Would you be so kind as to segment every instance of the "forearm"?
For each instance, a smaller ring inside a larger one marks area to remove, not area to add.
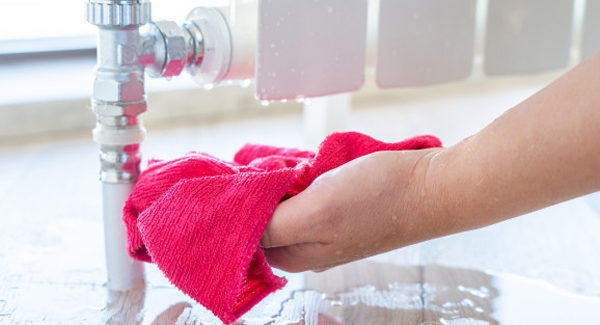
[[[433,237],[478,227],[493,223],[595,191],[600,190],[600,52],[596,55],[536,94],[507,112],[477,134],[433,156],[427,168],[426,183],[429,191],[434,193],[437,216],[441,219],[433,219]],[[445,228],[434,227],[445,222]]]
[[[452,147],[418,150],[378,152],[360,158],[322,175],[304,191],[280,204],[275,211],[261,242],[266,257],[270,264],[288,271],[326,268],[425,240],[487,225],[600,189],[600,52],[591,59],[505,114],[477,134]]]

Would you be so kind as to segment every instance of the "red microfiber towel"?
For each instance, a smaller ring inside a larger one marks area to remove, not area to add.
[[[181,158],[169,161],[150,160],[149,166],[141,175],[125,206],[123,219],[127,228],[129,253],[133,258],[155,263],[175,286],[210,310],[226,324],[232,323],[270,293],[284,286],[286,281],[272,273],[259,246],[260,239],[278,203],[304,190],[320,175],[354,159],[377,151],[421,149],[441,146],[440,140],[432,136],[419,136],[396,143],[385,143],[356,132],[330,134],[321,144],[317,153],[300,150],[248,144],[238,151],[232,164],[206,154],[192,152]]]

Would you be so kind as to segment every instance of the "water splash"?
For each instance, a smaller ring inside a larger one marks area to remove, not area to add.
[[[318,325],[318,320],[319,314],[323,312],[332,306],[333,302],[326,298],[325,294],[315,291],[299,291],[294,292],[293,296],[283,304],[280,314],[273,320],[273,325],[281,325],[288,324],[291,322],[299,322],[304,319],[306,325]]]

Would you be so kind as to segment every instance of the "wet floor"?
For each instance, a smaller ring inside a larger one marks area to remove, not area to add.
[[[271,324],[275,325],[292,324],[320,325],[333,324],[452,324],[456,325],[529,324],[563,325],[568,324],[595,324],[599,322],[595,311],[600,310],[600,298],[573,294],[540,281],[509,274],[496,274],[479,271],[433,265],[405,267],[362,261],[319,273],[293,274],[287,275],[290,281],[287,287],[264,300],[240,320],[238,324]],[[104,310],[111,318],[105,320],[115,323],[131,320],[140,324],[221,324],[211,313],[179,293],[160,287],[151,287],[132,298],[137,301],[135,314],[124,310],[118,294],[113,296],[113,301]]]
[[[550,285],[544,282],[513,275],[488,273],[479,271],[433,265],[427,266],[404,267],[368,262],[359,262],[318,274],[306,275],[305,286],[315,290],[299,290],[293,293],[291,298],[284,302],[278,315],[273,318],[273,324],[286,324],[292,322],[300,322],[308,324],[336,324],[331,320],[336,318],[339,324],[471,324],[475,325],[494,324],[593,324],[600,323],[595,311],[600,310],[600,298],[577,295]]]
[[[564,203],[487,228],[429,241],[325,272],[288,275],[289,285],[263,301],[243,317],[246,324],[405,324],[600,324],[596,315],[600,307],[600,261],[597,257],[600,244],[600,213],[583,198]],[[210,313],[171,285],[154,265],[148,265],[146,287],[125,293],[109,292],[104,285],[106,278],[99,184],[95,177],[97,173],[97,147],[90,140],[58,142],[0,151],[0,324],[134,324],[149,325],[172,324],[221,324]],[[173,157],[195,147],[227,158],[246,141],[295,146],[300,142],[300,120],[283,117],[277,119],[176,130],[154,135],[154,139],[145,144],[145,150],[157,157]],[[408,115],[393,109],[382,109],[376,114],[357,112],[354,119],[373,126],[357,130],[388,140],[418,133],[421,129],[394,129],[396,121],[404,121],[406,125],[417,125],[425,106],[417,107]],[[443,114],[434,120],[444,121],[457,113],[444,107]],[[444,129],[426,126],[434,134],[444,134]],[[503,273],[487,273],[476,270],[492,270]]]

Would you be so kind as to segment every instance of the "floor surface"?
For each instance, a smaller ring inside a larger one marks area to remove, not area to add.
[[[565,314],[572,323],[593,322],[600,295],[600,260],[597,253],[600,246],[600,199],[597,194],[567,202],[512,220],[482,229],[422,243],[325,272],[288,275],[290,283],[285,289],[263,301],[245,317],[247,324],[298,322],[336,324],[335,317],[348,324],[520,324],[547,318],[547,324],[558,324]],[[88,138],[43,143],[0,150],[0,324],[207,324],[218,323],[210,313],[174,288],[152,264],[146,267],[147,283],[144,288],[125,293],[111,292],[104,287],[105,277],[100,195],[100,185],[96,178],[98,166],[96,145]],[[418,134],[437,134],[448,146],[482,128],[505,110],[543,86],[536,84],[502,91],[493,91],[481,86],[473,86],[458,97],[446,93],[426,100],[408,98],[401,103],[354,111],[350,119],[349,129],[365,132],[381,140],[394,141]],[[158,131],[151,130],[142,150],[145,158],[172,158],[191,150],[204,151],[229,160],[237,148],[247,142],[297,147],[302,145],[301,116],[276,117]]]

